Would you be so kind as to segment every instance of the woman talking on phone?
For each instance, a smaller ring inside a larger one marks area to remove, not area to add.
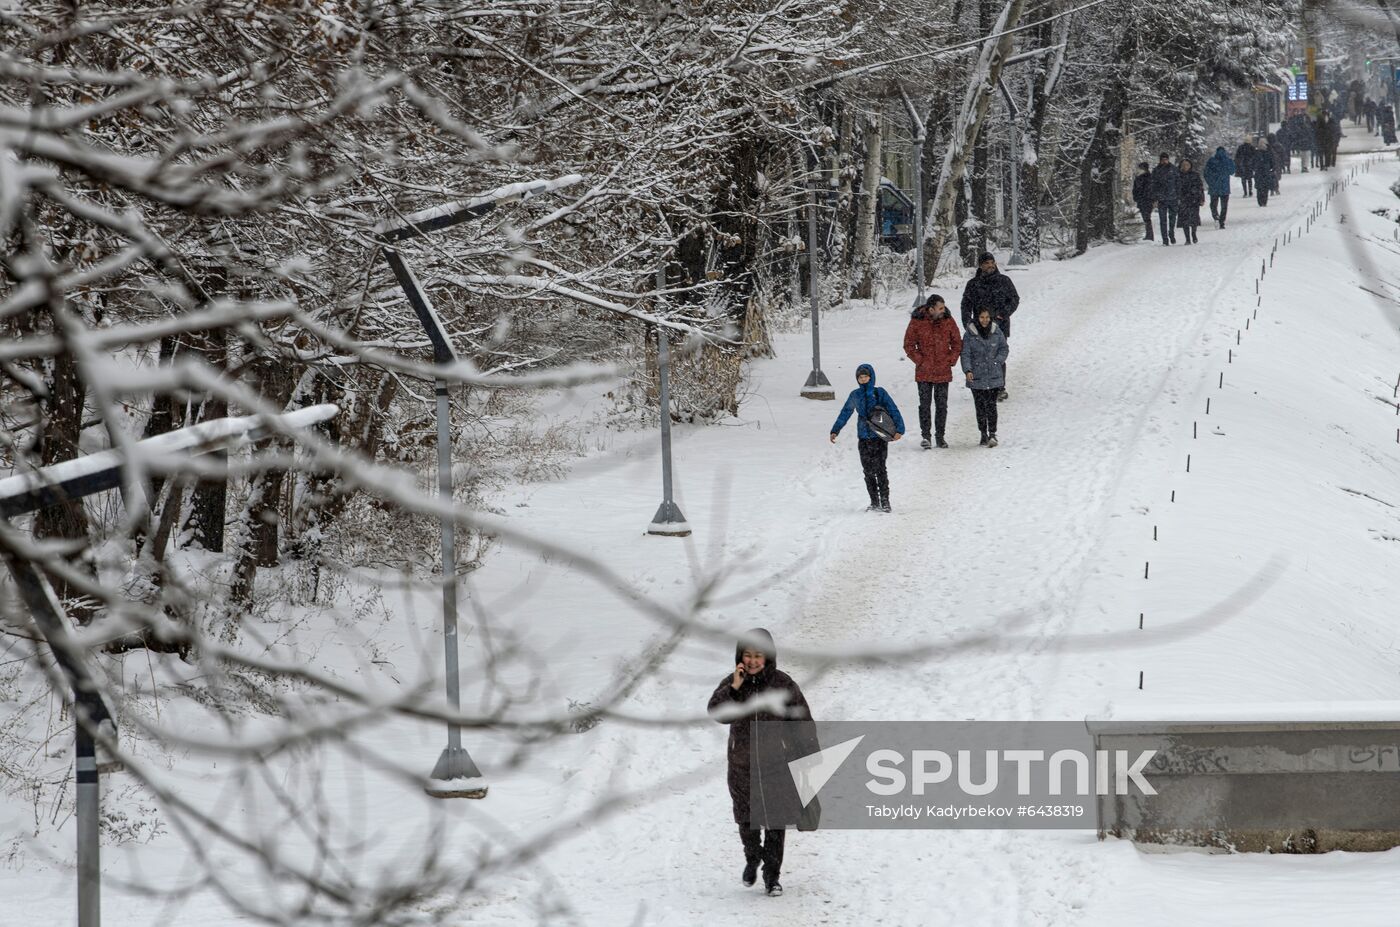
[[[777,668],[777,651],[769,632],[759,627],[745,632],[736,646],[734,671],[723,679],[709,700],[708,711],[720,723],[729,724],[728,754],[728,785],[745,857],[742,879],[744,886],[754,885],[761,862],[767,895],[782,895],[779,877],[783,859],[785,828],[816,829],[817,800],[803,806],[787,763],[820,750],[809,707],[796,681]],[[760,706],[747,710],[742,705],[761,694],[769,693]],[[756,782],[761,786],[757,791],[751,786]]]

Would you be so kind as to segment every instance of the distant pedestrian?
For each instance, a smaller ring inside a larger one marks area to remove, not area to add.
[[[1249,197],[1253,192],[1252,186],[1253,180],[1253,161],[1256,149],[1254,143],[1247,138],[1237,149],[1235,156],[1236,173],[1240,178],[1242,185],[1242,194]]]
[[[1343,130],[1340,120],[1332,120],[1329,125],[1329,133],[1327,153],[1327,165],[1334,168],[1337,164],[1338,152],[1340,141],[1343,136]]]
[[[1259,206],[1267,206],[1274,179],[1274,167],[1272,155],[1264,139],[1258,139],[1253,157],[1252,166],[1254,173],[1254,183],[1257,201]]]
[[[1152,172],[1152,191],[1158,214],[1159,228],[1163,245],[1175,244],[1175,233],[1178,206],[1177,189],[1178,170],[1171,164],[1170,156],[1164,152],[1159,155],[1159,162]]]
[[[800,686],[787,674],[777,669],[777,651],[770,633],[761,627],[744,632],[736,647],[734,670],[725,676],[708,701],[708,712],[720,723],[729,725],[727,752],[727,783],[746,861],[740,879],[745,887],[755,884],[761,862],[766,893],[777,897],[783,890],[779,879],[784,856],[786,827],[814,830],[815,799],[804,806],[788,764],[821,750],[815,724]],[[763,707],[747,708],[751,700]],[[762,787],[756,791],[752,786],[756,780]]]
[[[887,470],[888,442],[900,440],[905,430],[904,421],[895,403],[886,391],[876,385],[874,368],[869,364],[861,364],[857,369],[856,376],[858,387],[850,393],[831,430],[830,441],[835,444],[839,433],[853,413],[857,416],[858,452],[870,501],[867,511],[891,512],[890,491]]]
[[[1397,139],[1396,128],[1396,119],[1393,105],[1388,103],[1378,104],[1378,120],[1381,130],[1384,144],[1390,145],[1395,144]]]
[[[1195,171],[1190,158],[1181,158],[1178,181],[1178,224],[1183,231],[1186,244],[1198,243],[1197,233],[1200,223],[1200,209],[1205,201],[1204,188],[1200,174]]]
[[[1266,137],[1267,142],[1273,162],[1272,181],[1272,193],[1280,194],[1280,180],[1290,161],[1288,150],[1275,133],[1269,133]]]
[[[1138,164],[1138,173],[1134,179],[1132,194],[1133,200],[1143,219],[1145,230],[1144,240],[1150,241],[1154,240],[1153,229],[1153,214],[1154,202],[1152,194],[1152,180],[1149,163],[1145,161]]]
[[[1327,155],[1330,145],[1331,131],[1330,127],[1333,120],[1328,112],[1324,109],[1318,116],[1314,124],[1314,142],[1320,161],[1320,165],[1323,170],[1328,169]]]
[[[1368,133],[1374,134],[1377,126],[1377,103],[1368,97],[1363,101],[1363,107]]]
[[[1231,191],[1230,179],[1235,174],[1236,166],[1224,147],[1220,146],[1216,150],[1214,155],[1208,160],[1204,169],[1204,180],[1209,194],[1210,212],[1219,229],[1225,228]]]
[[[1311,123],[1305,113],[1300,112],[1288,118],[1287,123],[1289,134],[1288,141],[1291,152],[1297,152],[1299,156],[1301,173],[1307,173],[1314,135]]]
[[[998,443],[997,434],[998,417],[997,396],[1004,383],[1005,363],[1009,354],[1009,344],[992,316],[991,308],[984,307],[978,310],[976,318],[964,335],[961,364],[967,386],[972,391],[978,428],[981,434],[981,446],[996,447]]]
[[[1010,339],[1010,318],[1018,310],[1020,298],[1013,281],[1006,275],[1000,272],[994,257],[989,251],[980,255],[978,272],[965,286],[961,301],[961,314],[964,327],[972,324],[974,311],[985,307],[992,309],[993,317],[1005,338]],[[998,399],[1008,399],[1008,394],[1003,385],[998,394]]]
[[[952,369],[961,356],[962,339],[958,324],[952,319],[944,299],[935,293],[920,307],[915,309],[907,326],[903,344],[905,353],[915,364],[915,376],[919,399],[919,420],[922,438],[921,447],[929,450],[935,440],[938,448],[948,448],[945,438],[949,385],[952,380]],[[930,404],[935,406],[931,423]]]

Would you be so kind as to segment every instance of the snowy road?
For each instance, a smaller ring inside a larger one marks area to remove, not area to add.
[[[1228,230],[1202,227],[1198,246],[1131,243],[1013,272],[1021,293],[996,450],[979,448],[969,393],[954,385],[945,451],[919,449],[913,368],[901,355],[907,311],[861,305],[823,317],[824,368],[843,396],[859,363],[872,362],[915,433],[890,451],[893,515],[867,514],[852,425],[834,448],[825,438],[839,406],[799,399],[811,342],[804,331],[778,337],[776,358],[752,364],[738,421],[675,430],[679,501],[696,534],[686,542],[642,534],[660,496],[654,435],[607,432],[562,481],[532,484],[501,503],[515,524],[581,550],[606,553],[609,565],[652,597],[682,602],[700,568],[729,567],[735,574],[705,615],[721,639],[691,638],[667,656],[653,648],[663,630],[555,559],[499,548],[468,582],[472,618],[490,616],[493,646],[520,645],[501,675],[540,682],[515,694],[545,712],[597,698],[639,660],[667,662],[625,705],[643,717],[697,716],[732,659],[731,632],[766,625],[820,718],[835,720],[1081,719],[1116,706],[1182,702],[1393,698],[1400,657],[1391,577],[1400,571],[1397,420],[1387,402],[1399,368],[1394,330],[1368,293],[1400,294],[1394,222],[1371,213],[1389,203],[1400,163],[1387,159],[1323,215],[1314,232],[1282,249],[1256,310],[1255,275],[1276,239],[1296,230],[1337,173],[1290,174],[1267,210],[1237,195]],[[493,782],[487,801],[423,804],[357,764],[335,769],[323,798],[352,809],[370,851],[364,877],[390,881],[417,857],[427,825],[449,827],[448,852],[468,854],[487,836],[525,844],[619,792],[640,796],[599,823],[577,829],[539,861],[492,877],[467,900],[424,902],[437,923],[474,926],[537,923],[672,925],[717,924],[1178,925],[1186,919],[1232,925],[1393,924],[1400,901],[1396,852],[1315,857],[1152,854],[1084,832],[968,831],[827,831],[789,836],[781,900],[739,886],[741,856],[724,781],[724,729],[707,721],[677,729],[610,721],[508,766],[508,744],[476,731],[466,739]],[[409,600],[392,593],[402,640],[380,642],[403,682],[438,673],[436,593],[426,588]],[[1222,601],[1279,555],[1288,559],[1288,574],[1227,623],[1185,640],[1156,640],[1152,632]],[[948,645],[980,632],[995,632],[995,646],[895,666],[827,668],[803,654]],[[71,896],[67,873],[0,873],[0,897],[15,897],[26,922],[60,912]],[[173,920],[115,889],[106,898],[108,922],[233,924],[240,918],[204,894]],[[171,838],[112,848],[103,861],[116,883],[124,871],[176,869],[184,850]],[[442,745],[437,726],[366,732],[376,749],[430,762]],[[481,633],[464,650],[467,705],[474,702]],[[1375,280],[1356,269],[1355,247],[1367,248],[1381,267]],[[956,306],[962,280],[935,286]],[[577,416],[577,396],[551,414]]]

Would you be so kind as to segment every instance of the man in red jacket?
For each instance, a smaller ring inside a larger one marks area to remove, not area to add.
[[[933,446],[932,435],[940,449],[949,447],[944,438],[947,413],[948,391],[954,365],[958,363],[962,348],[962,337],[957,324],[951,317],[943,297],[935,293],[913,311],[904,339],[904,352],[916,365],[916,380],[919,398],[919,418],[922,438],[921,447],[927,450]],[[930,412],[931,399],[937,407],[931,429]]]

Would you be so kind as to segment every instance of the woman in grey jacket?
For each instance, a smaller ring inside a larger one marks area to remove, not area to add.
[[[961,357],[961,366],[966,378],[966,383],[973,395],[978,426],[981,433],[981,446],[997,447],[997,395],[1005,383],[1004,366],[1009,354],[1009,343],[992,318],[991,309],[981,308],[964,336]]]

